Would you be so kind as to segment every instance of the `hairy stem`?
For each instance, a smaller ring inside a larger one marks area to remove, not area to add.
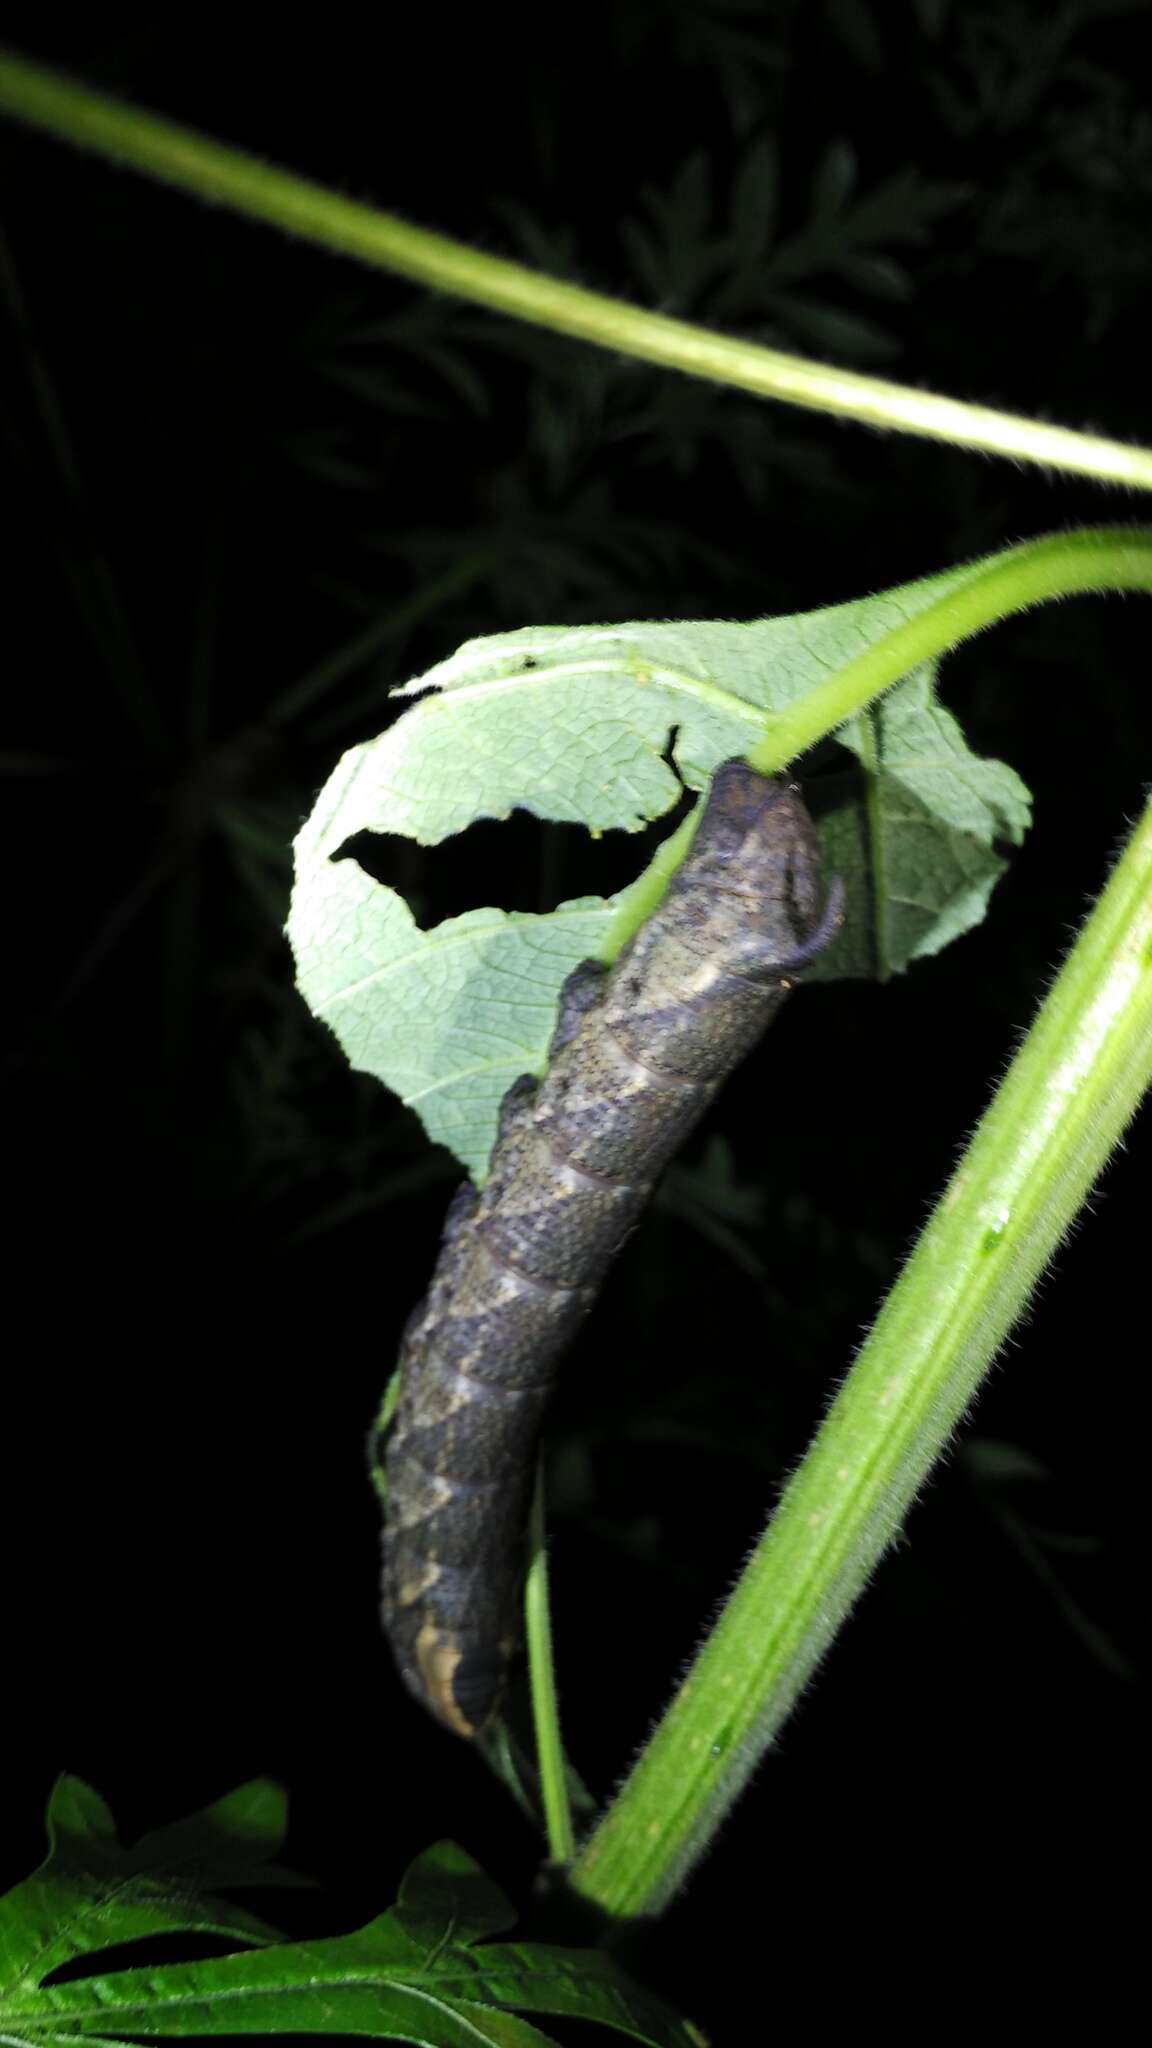
[[[1152,489],[1152,451],[818,363],[635,307],[483,253],[374,209],[95,91],[41,65],[0,50],[0,109],[79,146],[91,148],[167,183],[303,237],[320,246],[502,313],[634,358],[817,412],[1139,489]]]
[[[634,1769],[572,1869],[574,1889],[610,1915],[624,1917],[659,1911],[700,1858],[875,1568],[1116,1145],[1152,1077],[1152,807],[1145,813],[947,1188],[739,1583]]]
[[[1045,601],[1079,594],[1152,590],[1152,527],[1106,527],[1044,537],[976,561],[947,594],[883,637],[783,711],[765,715],[765,739],[749,750],[748,762],[764,774],[778,773],[807,749],[861,712],[920,663],[941,655],[1007,617]],[[647,868],[619,899],[599,956],[610,963],[655,909],[690,845],[696,822],[695,811],[658,850]]]
[[[890,685],[925,660],[938,657],[1004,619],[1046,601],[1090,593],[1134,591],[1152,592],[1152,528],[1114,526],[1059,533],[1024,543],[971,564],[965,578],[934,603],[841,668],[788,709],[766,719],[766,739],[749,754],[751,765],[772,774],[868,705]]]

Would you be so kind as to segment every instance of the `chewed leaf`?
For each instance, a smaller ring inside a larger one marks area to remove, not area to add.
[[[601,897],[565,903],[548,917],[478,909],[422,932],[401,897],[371,880],[353,861],[320,862],[298,880],[289,928],[296,953],[298,984],[314,1012],[333,1027],[352,1066],[375,1074],[418,1111],[430,1136],[449,1146],[473,1173],[481,1172],[491,1148],[500,1100],[520,1073],[542,1071],[560,987],[575,965],[598,952],[611,910]]]
[[[337,853],[361,831],[399,834],[431,846],[482,818],[505,818],[518,806],[543,819],[632,832],[667,814],[685,786],[702,791],[722,760],[751,751],[777,712],[930,605],[984,571],[975,563],[862,601],[787,618],[530,629],[473,641],[397,693],[418,699],[380,738],[349,751],[337,765],[296,842],[296,878],[288,927],[304,999],[335,1031],[351,1064],[380,1078],[419,1112],[431,1137],[451,1148],[473,1176],[482,1178],[495,1133],[498,1104],[518,1074],[543,1072],[561,984],[575,965],[602,952],[617,899],[574,898],[543,917],[485,908],[421,931],[404,900]],[[895,972],[977,923],[1003,864],[995,843],[1019,841],[1027,824],[1027,793],[1008,767],[976,758],[934,696],[932,671],[917,672],[838,736],[863,767],[822,814],[813,788],[829,870],[841,873],[848,888],[849,922],[820,967],[825,978]]]
[[[1021,843],[1030,821],[1029,791],[1006,764],[973,755],[956,720],[935,697],[935,664],[925,664],[836,736],[859,759],[863,772],[829,780],[817,824],[828,871],[840,874],[848,890],[845,928],[827,954],[814,962],[807,979],[882,978],[905,969],[912,960],[934,954],[983,920],[992,888],[1008,865],[996,846]]]
[[[674,766],[688,788],[702,789],[722,760],[747,751],[763,736],[767,714],[791,704],[834,671],[979,572],[978,563],[859,601],[783,618],[751,621],[643,622],[608,626],[536,627],[475,639],[394,694],[420,698],[384,735],[344,754],[297,840],[298,860],[321,858],[361,830],[399,833],[430,846],[483,817],[504,818],[518,805],[550,821],[584,823],[593,831],[638,829],[674,806],[681,786],[662,756],[671,729],[678,728]]]

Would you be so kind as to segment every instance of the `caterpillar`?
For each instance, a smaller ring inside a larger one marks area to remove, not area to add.
[[[824,896],[816,834],[796,786],[733,759],[717,769],[691,849],[654,914],[607,969],[587,962],[566,980],[543,1080],[521,1077],[506,1094],[484,1191],[466,1182],[450,1205],[435,1275],[401,1339],[398,1395],[390,1429],[378,1424],[370,1449],[385,1504],[383,1619],[402,1677],[412,1693],[448,1728],[465,1738],[482,1734],[499,1709],[509,1667],[518,1647],[524,1543],[538,1436],[560,1355],[591,1308],[610,1264],[643,1210],[659,1175],[723,1083],[779,1010],[798,972],[825,947],[843,920],[841,884]]]

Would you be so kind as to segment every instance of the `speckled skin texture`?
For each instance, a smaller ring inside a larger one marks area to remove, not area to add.
[[[507,1668],[518,1644],[525,1530],[541,1421],[560,1356],[594,1301],[608,1267],[641,1214],[655,1181],[730,1073],[771,1022],[799,971],[828,941],[840,922],[839,897],[825,906],[816,835],[796,788],[732,761],[718,769],[690,853],[657,910],[609,970],[580,968],[566,984],[545,1078],[515,1083],[505,1100],[488,1179],[481,1196],[467,1183],[453,1201],[430,1290],[408,1323],[402,1344],[400,1392],[391,1431],[373,1447],[387,1480],[383,1617],[402,1674],[412,1692],[448,1727],[465,1737],[479,1733],[497,1712]]]

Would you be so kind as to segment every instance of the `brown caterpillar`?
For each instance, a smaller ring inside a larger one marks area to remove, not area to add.
[[[507,1670],[518,1645],[524,1539],[539,1430],[558,1362],[663,1170],[725,1080],[775,1016],[800,968],[824,948],[843,919],[839,883],[824,902],[817,837],[797,789],[734,760],[718,769],[690,852],[656,911],[608,970],[587,962],[566,981],[545,1078],[521,1077],[505,1095],[488,1179],[481,1195],[467,1182],[451,1203],[432,1287],[409,1321],[401,1345],[399,1393],[391,1429],[375,1432],[371,1457],[386,1479],[383,1620],[405,1683],[444,1725],[467,1738],[481,1733],[498,1709]]]

